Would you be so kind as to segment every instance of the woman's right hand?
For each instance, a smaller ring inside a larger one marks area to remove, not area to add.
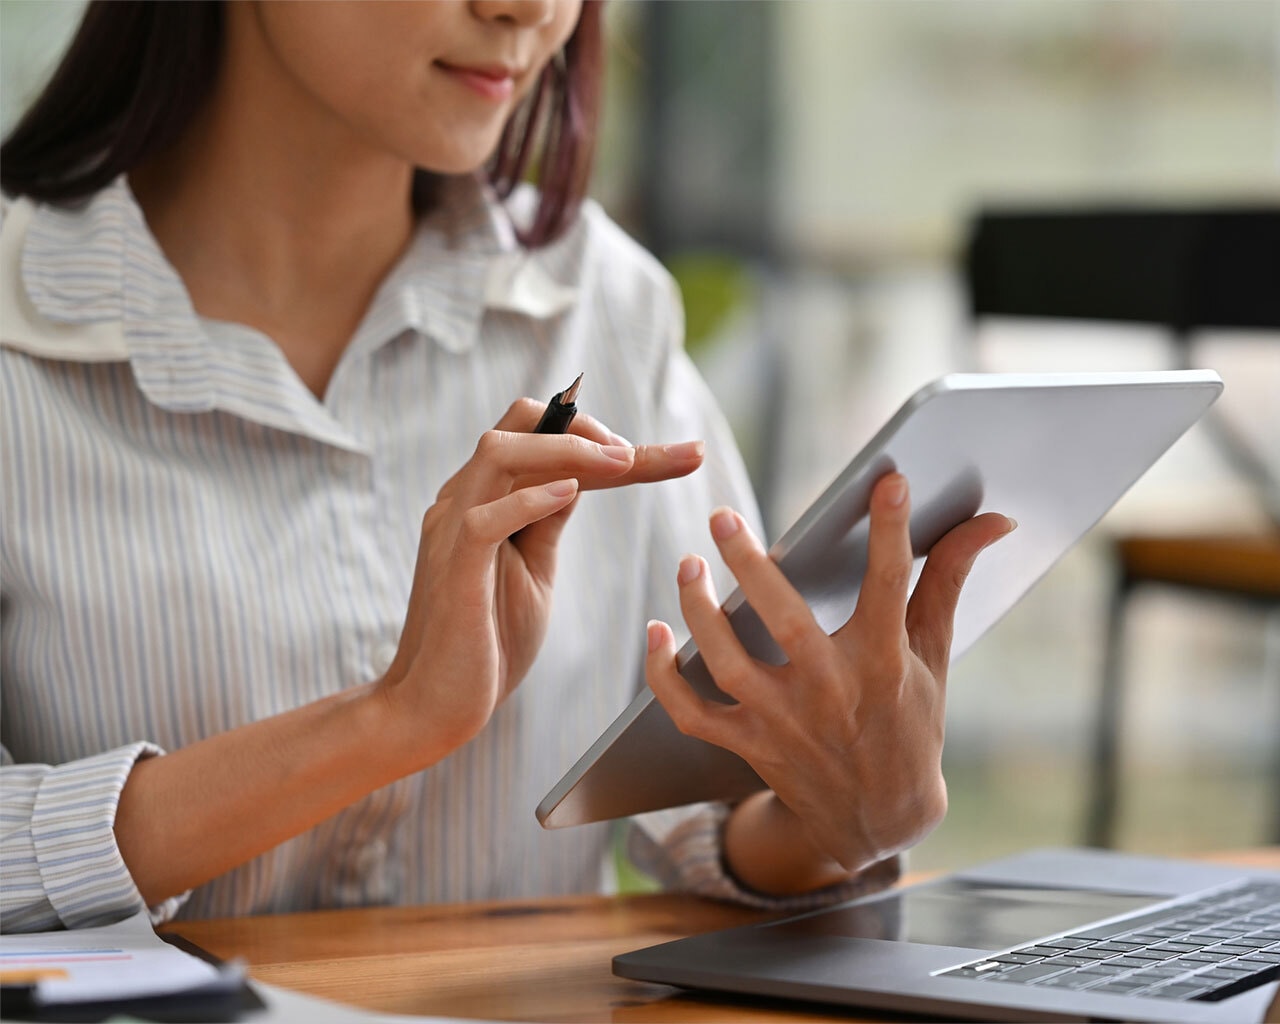
[[[418,768],[434,763],[473,738],[526,674],[543,640],[549,618],[558,540],[581,491],[686,476],[702,463],[703,445],[701,441],[632,447],[589,416],[578,414],[566,435],[531,434],[545,406],[531,399],[521,399],[481,438],[471,458],[445,483],[424,518],[412,592],[397,655],[376,690],[387,706],[392,734],[402,737]]]

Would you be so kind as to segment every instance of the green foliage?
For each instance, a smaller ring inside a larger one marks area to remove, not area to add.
[[[612,855],[617,881],[619,894],[633,894],[655,892],[660,889],[659,883],[649,876],[639,871],[630,860],[626,851],[626,839],[627,827],[626,823],[620,823],[613,831]]]
[[[752,300],[753,284],[747,269],[740,260],[727,254],[710,252],[687,252],[670,258],[666,264],[681,290],[686,315],[686,347],[692,354],[715,337],[738,311]]]

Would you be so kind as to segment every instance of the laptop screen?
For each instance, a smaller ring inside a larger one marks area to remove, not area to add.
[[[1168,894],[1122,893],[1085,888],[1047,888],[949,878],[937,883],[906,890],[900,893],[768,926],[804,934],[892,940],[994,951],[1090,925],[1099,920],[1136,911],[1168,899]]]

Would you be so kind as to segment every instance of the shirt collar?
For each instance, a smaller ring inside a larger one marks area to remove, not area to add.
[[[577,299],[577,289],[557,280],[543,251],[523,249],[516,238],[513,217],[520,217],[532,196],[529,190],[519,191],[509,204],[499,203],[489,187],[468,176],[444,179],[435,211],[423,219],[406,253],[382,285],[354,342],[353,349],[380,344],[408,327],[428,336],[449,352],[462,353],[477,343],[484,314],[488,311],[502,311],[541,320],[561,314]]]
[[[217,358],[178,275],[163,256],[123,176],[75,208],[38,205],[25,212],[26,234],[21,246],[19,271],[24,293],[38,316],[4,324],[4,341],[48,357],[79,361],[130,360],[141,388],[154,403],[175,411],[202,411],[219,404],[213,365]],[[558,281],[541,250],[525,250],[517,241],[512,219],[531,199],[524,189],[508,204],[499,203],[487,186],[470,177],[446,178],[442,202],[421,223],[407,251],[381,287],[347,354],[373,349],[412,328],[454,353],[474,347],[487,309],[542,319],[558,316],[576,300],[576,288]],[[68,326],[91,327],[91,331],[66,331]]]

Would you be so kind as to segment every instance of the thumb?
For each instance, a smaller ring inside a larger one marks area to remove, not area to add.
[[[561,509],[527,526],[510,538],[522,557],[528,572],[540,583],[549,587],[554,577],[559,540],[568,521],[578,502],[580,495],[575,495],[574,499]]]
[[[980,552],[1016,528],[1016,521],[997,513],[986,513],[961,523],[946,534],[930,551],[907,608],[906,626],[911,646],[938,680],[944,680],[950,657],[955,612],[964,584]]]

